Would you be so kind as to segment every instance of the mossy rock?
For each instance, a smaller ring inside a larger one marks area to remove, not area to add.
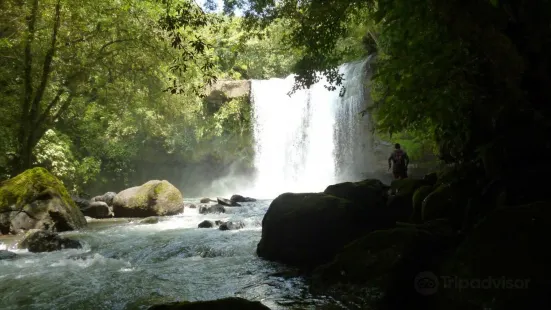
[[[416,274],[415,273],[434,267],[437,256],[437,250],[443,249],[453,235],[453,230],[447,229],[448,223],[442,221],[429,226],[421,225],[400,225],[393,229],[381,230],[372,232],[346,246],[336,257],[334,261],[315,269],[314,278],[318,283],[327,284],[338,283],[361,284],[368,284],[386,292],[392,284],[395,277],[404,272]]]
[[[345,199],[362,205],[366,207],[383,207],[386,201],[388,186],[384,185],[380,180],[374,179],[369,179],[358,182],[346,182],[328,186],[323,193]]]
[[[27,231],[31,229],[39,229],[59,232],[79,229],[87,225],[83,214],[70,197],[62,182],[43,168],[32,168],[0,184],[0,234],[15,234]]]
[[[412,199],[413,205],[413,213],[411,218],[411,222],[416,223],[421,223],[422,221],[422,212],[423,202],[428,195],[433,191],[433,186],[427,185],[423,186],[422,186],[416,190],[414,194]]]
[[[230,297],[216,300],[208,301],[202,301],[190,302],[186,301],[182,302],[175,302],[166,304],[156,305],[152,306],[147,309],[152,310],[267,310],[271,309],[257,301],[249,301],[245,299],[239,298]]]
[[[405,222],[411,219],[413,212],[413,197],[416,190],[423,186],[427,185],[426,181],[418,179],[413,179],[408,178],[400,180],[396,180],[391,183],[390,190],[391,194],[388,199],[387,204],[387,208],[397,221],[401,221]]]
[[[330,261],[341,248],[353,240],[370,231],[393,226],[394,222],[387,219],[383,213],[384,209],[368,209],[344,199],[322,193],[286,193],[277,197],[271,204],[262,221],[262,237],[257,248],[257,254],[261,257],[271,260],[278,261],[299,267],[308,268]]]
[[[422,203],[421,220],[424,222],[444,218],[452,220],[454,227],[462,227],[466,216],[468,192],[463,189],[460,184],[443,184],[438,187],[425,198]]]
[[[457,249],[442,265],[438,273],[439,278],[445,276],[468,280],[484,280],[492,278],[497,282],[492,288],[468,289],[460,290],[448,283],[446,288],[442,282],[436,295],[442,308],[457,310],[462,309],[549,309],[550,303],[548,289],[551,285],[551,255],[546,246],[551,237],[551,202],[547,201],[520,206],[499,208],[491,212],[484,221],[474,228]],[[494,286],[505,284],[508,288]]]
[[[140,186],[127,189],[117,194],[113,201],[113,211],[116,217],[139,217],[162,216],[174,215],[183,212],[184,208],[183,197],[180,191],[166,180],[160,181],[154,180],[146,183]]]

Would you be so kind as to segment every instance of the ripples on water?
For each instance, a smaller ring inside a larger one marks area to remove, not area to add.
[[[0,243],[0,249],[10,249],[19,255],[17,259],[0,261],[0,309],[144,309],[156,303],[184,300],[208,300],[232,296],[261,301],[271,309],[319,309],[333,303],[323,300],[318,300],[308,295],[304,281],[300,278],[285,279],[271,275],[286,269],[280,265],[259,259],[256,255],[256,247],[261,235],[261,222],[271,200],[263,200],[236,208],[227,208],[227,213],[219,215],[199,215],[196,209],[186,209],[184,214],[165,218],[157,224],[139,224],[133,220],[92,221],[84,231],[63,233],[69,237],[83,241],[85,245],[83,249],[73,249],[47,253],[30,253],[25,250],[12,250],[13,246]],[[244,229],[236,231],[221,231],[217,229],[198,229],[197,224],[206,219],[241,220],[247,225]]]

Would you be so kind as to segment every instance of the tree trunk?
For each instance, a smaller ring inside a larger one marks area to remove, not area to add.
[[[24,55],[24,87],[20,126],[18,141],[18,150],[12,172],[12,176],[18,174],[32,167],[33,163],[33,150],[45,131],[41,128],[45,123],[49,123],[44,120],[53,118],[49,115],[52,108],[51,104],[55,104],[59,101],[60,91],[49,106],[44,109],[41,108],[43,97],[49,83],[49,79],[52,69],[52,63],[56,50],[57,36],[60,25],[61,11],[61,7],[60,0],[57,1],[55,8],[54,23],[50,46],[45,56],[40,83],[35,92],[33,89],[32,68],[33,64],[32,47],[35,37],[35,28],[38,15],[38,0],[33,0],[27,26],[28,32],[25,44]]]

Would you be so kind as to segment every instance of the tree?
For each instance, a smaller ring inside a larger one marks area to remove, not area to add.
[[[204,24],[200,17],[173,20],[174,9],[169,3],[133,1],[129,0],[116,3],[109,1],[97,1],[93,2],[74,0],[35,0],[28,2],[9,1],[3,4],[2,21],[3,26],[1,52],[5,77],[11,77],[2,91],[2,100],[15,110],[19,121],[9,121],[11,127],[2,129],[18,132],[16,141],[8,141],[7,145],[13,145],[14,153],[11,165],[15,174],[33,165],[33,150],[46,131],[53,128],[69,113],[79,115],[90,103],[100,103],[107,109],[118,110],[126,104],[131,105],[132,94],[136,90],[133,86],[139,80],[142,85],[161,87],[165,90],[179,84],[182,78],[193,78],[180,91],[197,91],[201,86],[208,71],[208,61],[201,60],[202,42],[198,39],[188,40],[192,27],[202,27]],[[154,67],[170,58],[172,62],[172,72]],[[177,12],[184,14],[183,6],[189,11],[194,9],[190,2],[183,1],[176,8]],[[113,95],[124,99],[119,102],[112,100]],[[169,42],[182,53],[177,54],[175,49],[170,49]],[[158,82],[161,78],[173,83]]]
[[[298,87],[306,87],[316,80],[316,71],[329,76],[329,80],[337,84],[341,82],[331,69],[339,61],[338,44],[348,37],[355,21],[364,21],[368,27],[366,45],[376,44],[377,60],[372,85],[372,94],[377,104],[376,115],[378,130],[387,133],[411,132],[430,130],[439,146],[442,158],[453,163],[481,162],[490,178],[500,177],[515,178],[535,176],[537,170],[546,165],[539,159],[534,160],[531,155],[543,147],[547,151],[551,150],[544,133],[550,130],[550,114],[548,102],[551,98],[551,92],[547,86],[550,79],[551,29],[548,21],[551,17],[551,4],[547,1],[423,1],[419,0],[339,1],[308,0],[304,1],[285,0],[280,2],[253,0],[236,3],[247,9],[245,16],[256,24],[270,23],[275,17],[290,19],[295,23],[290,38],[294,46],[303,51],[303,57],[298,63]],[[518,144],[521,140],[530,141],[530,147]],[[522,169],[509,163],[523,163]]]

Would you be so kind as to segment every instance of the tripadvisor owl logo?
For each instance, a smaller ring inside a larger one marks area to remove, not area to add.
[[[463,278],[456,276],[441,276],[437,277],[432,271],[425,271],[418,274],[414,279],[414,289],[420,294],[426,296],[435,294],[440,289],[472,290],[473,289],[503,289],[507,290],[520,289],[528,289],[530,281],[530,279],[508,278],[504,276],[490,276],[482,278]]]
[[[414,285],[415,289],[419,294],[427,296],[434,294],[438,291],[439,282],[438,278],[434,273],[429,271],[418,273],[414,280]]]

